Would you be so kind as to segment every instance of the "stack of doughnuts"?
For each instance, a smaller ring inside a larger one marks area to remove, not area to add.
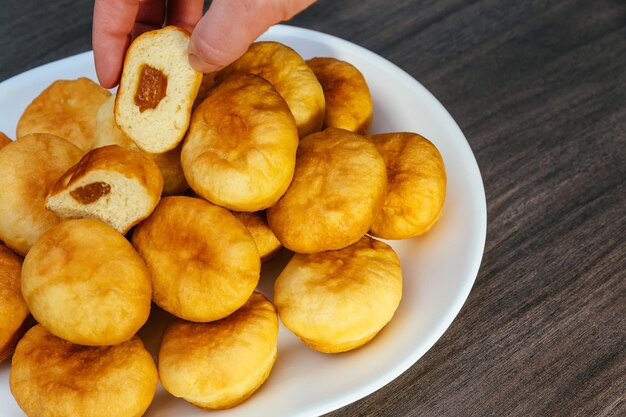
[[[351,63],[328,57],[303,58],[294,49],[276,42],[255,42],[241,58],[217,73],[203,75],[192,68],[187,59],[188,31],[170,26],[138,36],[128,48],[118,92],[113,94],[87,79],[55,81],[31,102],[20,119],[15,142],[0,133],[0,245],[0,312],[8,307],[13,314],[0,314],[0,361],[13,353],[10,378],[11,393],[28,416],[139,416],[151,404],[159,378],[166,391],[203,409],[231,408],[251,397],[269,378],[280,349],[278,342],[279,322],[314,350],[332,355],[359,348],[374,339],[393,318],[402,298],[403,278],[399,258],[387,240],[415,238],[431,229],[443,213],[447,176],[441,155],[433,142],[414,132],[369,133],[373,117],[373,102],[365,76]],[[279,250],[291,258],[275,278],[272,293],[257,292],[262,269]],[[155,324],[154,310],[171,318],[151,355],[140,338]],[[37,324],[30,330],[29,313]]]

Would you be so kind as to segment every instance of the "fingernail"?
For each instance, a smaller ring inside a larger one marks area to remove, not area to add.
[[[213,64],[208,63],[193,53],[189,53],[189,61],[192,67],[197,70],[204,73],[209,73],[216,72],[222,68],[218,66]]]

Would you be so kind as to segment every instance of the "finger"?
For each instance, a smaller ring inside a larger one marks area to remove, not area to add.
[[[136,17],[134,26],[131,35],[131,40],[147,31],[157,29],[162,27],[166,18],[166,0],[139,0],[139,8]]]
[[[169,25],[173,25],[184,28],[191,33],[202,16],[203,8],[203,0],[169,0],[167,8],[167,16],[166,23]]]
[[[133,28],[139,5],[138,0],[96,0],[94,7],[92,42],[94,53],[94,59],[97,76],[101,85],[106,88],[113,88],[119,81],[125,52],[130,42],[130,35]]]
[[[287,20],[313,3],[315,0],[214,0],[207,12],[200,20],[193,31],[189,49],[189,57],[191,65],[198,70],[207,73],[217,71],[232,62],[243,54],[252,42],[272,25],[282,21]]]

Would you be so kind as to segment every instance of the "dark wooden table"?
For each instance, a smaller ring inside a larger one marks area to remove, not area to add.
[[[472,292],[452,326],[426,355],[393,382],[362,400],[329,414],[340,416],[625,416],[626,408],[626,2],[619,0],[502,1],[420,0],[388,1],[376,0],[320,1],[289,23],[342,37],[384,56],[414,76],[442,102],[463,130],[476,156],[486,188],[488,215],[487,241],[482,265]],[[0,11],[0,81],[33,67],[90,49],[92,1],[2,0]]]

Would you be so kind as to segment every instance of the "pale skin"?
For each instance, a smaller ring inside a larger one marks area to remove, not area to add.
[[[289,19],[316,1],[314,0],[213,0],[207,12],[203,15],[203,0],[95,0],[93,23],[93,46],[96,71],[100,84],[106,88],[112,88],[119,83],[125,53],[132,39],[146,31],[156,29],[166,25],[175,25],[186,29],[192,34],[188,50],[190,63],[196,69],[204,73],[214,72],[231,63],[245,52],[250,44],[272,25]]]

